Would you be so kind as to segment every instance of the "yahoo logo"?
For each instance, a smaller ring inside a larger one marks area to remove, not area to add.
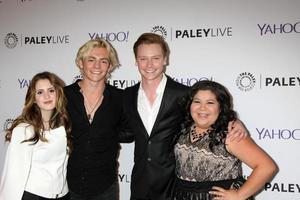
[[[19,87],[20,89],[27,88],[29,87],[31,80],[27,80],[23,78],[22,79],[18,79]]]
[[[203,80],[213,80],[213,78],[211,77],[206,77],[190,78],[183,78],[173,77],[172,79],[176,81],[177,82],[178,82],[187,86],[191,86],[195,84],[197,82]]]
[[[121,32],[113,33],[115,32],[103,33],[88,33],[90,38],[91,39],[95,39],[99,38],[104,39],[110,42],[116,42],[114,41],[121,42],[127,42],[129,37],[129,31],[123,32],[122,30]]]
[[[256,128],[256,130],[259,135],[259,139],[262,140],[300,140],[300,129],[274,129],[260,128]]]
[[[296,33],[300,33],[300,22],[295,22],[297,23],[293,23],[275,24],[257,24],[258,27],[260,31],[260,35],[275,34],[283,34]]]

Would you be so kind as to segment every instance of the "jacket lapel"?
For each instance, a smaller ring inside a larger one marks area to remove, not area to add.
[[[133,119],[137,120],[136,121],[136,126],[138,126],[137,129],[141,131],[145,136],[149,137],[149,135],[145,127],[140,115],[138,111],[138,101],[137,103],[138,97],[138,92],[140,85],[140,83],[138,83],[135,88],[133,88],[132,92],[129,96],[129,98],[132,98],[127,102],[132,102],[134,103],[128,105],[132,108],[130,109],[133,115]]]
[[[156,130],[158,126],[159,122],[160,122],[163,115],[169,104],[168,103],[169,99],[172,98],[172,97],[170,89],[170,79],[167,75],[167,80],[164,92],[161,103],[156,119],[151,132],[150,136],[151,136],[157,132]]]

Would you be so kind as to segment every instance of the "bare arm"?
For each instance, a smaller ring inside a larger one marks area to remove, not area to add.
[[[240,141],[230,141],[228,138],[226,141],[228,151],[239,159],[253,170],[251,174],[248,178],[244,185],[238,190],[225,190],[218,187],[214,187],[217,193],[212,193],[223,197],[214,199],[230,200],[243,200],[248,198],[258,192],[264,185],[267,181],[271,179],[278,169],[275,163],[250,137],[246,137]]]

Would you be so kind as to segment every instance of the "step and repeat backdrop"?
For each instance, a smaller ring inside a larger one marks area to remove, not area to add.
[[[223,83],[232,93],[234,100],[234,106],[254,139],[264,150],[274,158],[280,170],[274,179],[269,182],[257,196],[257,200],[300,200],[300,155],[299,151],[300,137],[300,1],[296,0],[228,1],[206,0],[175,1],[171,0],[157,1],[129,0],[125,1],[107,0],[0,0],[0,67],[0,129],[0,174],[7,146],[4,141],[4,131],[21,112],[27,88],[33,75],[46,70],[56,73],[69,85],[81,76],[75,64],[75,58],[78,48],[88,40],[99,37],[107,39],[116,48],[122,66],[114,71],[109,83],[119,88],[125,88],[139,82],[139,75],[135,64],[132,47],[139,35],[145,32],[152,32],[162,35],[169,44],[171,52],[167,73],[178,82],[191,86],[198,80],[209,79]],[[121,149],[119,161],[120,200],[129,199],[131,171],[133,164],[133,144],[124,144]],[[251,171],[247,166],[243,166],[245,176],[249,175]]]

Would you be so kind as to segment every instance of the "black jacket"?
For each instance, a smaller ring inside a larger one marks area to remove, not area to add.
[[[180,130],[180,125],[183,119],[183,112],[178,103],[179,98],[186,94],[188,87],[176,82],[169,77],[167,77],[167,82],[157,117],[152,130],[151,134],[148,134],[139,115],[137,108],[137,102],[138,92],[140,85],[139,83],[129,88],[126,88],[124,94],[124,108],[125,114],[131,133],[131,139],[135,139],[134,160],[134,164],[131,181],[131,199],[148,198],[155,200],[165,200],[170,198],[175,175],[175,162],[173,146],[172,144],[174,135]],[[129,138],[126,142],[130,142]]]

